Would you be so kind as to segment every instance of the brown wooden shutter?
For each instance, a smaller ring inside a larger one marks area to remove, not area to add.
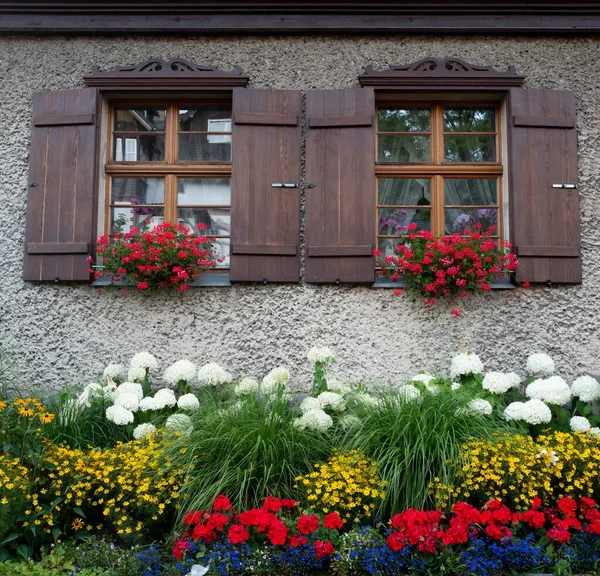
[[[512,239],[520,264],[517,276],[520,281],[563,283],[580,283],[582,278],[580,243],[580,218],[577,185],[577,145],[575,123],[575,98],[573,93],[567,91],[510,89],[509,122],[511,132],[509,144],[510,166],[510,196]]]
[[[64,281],[89,280],[87,257],[91,253],[94,231],[95,186],[96,180],[96,134],[97,96],[96,89],[34,93],[33,98],[33,113],[29,171],[29,185],[27,201],[26,239],[23,275],[24,280],[59,280]]]
[[[375,152],[374,117],[375,111],[374,92],[372,88],[343,89],[307,92],[306,181],[315,187],[306,190],[306,281],[313,283],[336,282],[375,282],[375,266],[373,254],[375,238]]]
[[[299,282],[300,195],[300,180],[301,112],[299,92],[236,88],[233,92],[233,133],[231,219],[232,224],[230,280],[238,281]],[[285,182],[289,187],[272,187]]]

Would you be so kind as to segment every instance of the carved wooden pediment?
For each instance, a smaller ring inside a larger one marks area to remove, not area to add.
[[[101,71],[99,66],[94,66],[84,78],[86,86],[107,89],[120,89],[124,88],[166,90],[170,89],[185,90],[203,88],[229,88],[239,86],[246,86],[248,82],[248,76],[242,74],[241,68],[237,66],[231,70],[222,70],[216,66],[200,65],[181,58],[174,58],[166,61],[161,59],[151,59],[132,66],[122,66],[109,71]]]
[[[489,66],[473,65],[457,58],[449,58],[439,59],[428,57],[412,63],[403,65],[391,65],[387,70],[377,71],[370,65],[366,68],[364,73],[359,77],[359,81],[362,86],[389,86],[430,87],[434,86],[443,87],[461,87],[480,88],[522,86],[525,77],[518,74],[514,66],[509,66],[506,71],[498,71]]]

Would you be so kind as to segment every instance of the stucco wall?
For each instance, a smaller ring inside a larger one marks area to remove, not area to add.
[[[561,373],[569,377],[600,366],[598,331],[600,268],[600,227],[597,223],[600,205],[600,38],[418,37],[378,37],[104,38],[0,37],[0,334],[12,335],[10,347],[18,359],[23,383],[34,386],[84,382],[99,375],[108,361],[126,361],[135,351],[148,350],[157,355],[163,365],[185,356],[196,362],[217,361],[237,375],[260,375],[281,362],[291,369],[296,387],[308,386],[310,376],[305,353],[317,341],[334,348],[338,358],[336,370],[341,377],[371,382],[397,377],[423,368],[443,369],[462,343],[480,355],[490,369],[520,370],[528,353],[544,350],[555,358]],[[527,77],[526,87],[573,90],[576,94],[582,234],[583,285],[503,291],[465,300],[460,320],[446,314],[429,323],[420,308],[386,290],[343,286],[276,285],[194,289],[182,294],[97,293],[90,286],[38,285],[21,281],[25,218],[32,92],[39,90],[77,88],[91,65],[99,64],[103,70],[153,57],[180,57],[225,68],[240,65],[255,87],[308,90],[357,86],[357,77],[368,63],[381,70],[389,64],[411,62],[429,55],[439,57],[455,56],[477,64],[491,64],[501,69],[512,63]]]

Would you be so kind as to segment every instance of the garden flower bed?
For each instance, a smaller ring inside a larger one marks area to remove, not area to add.
[[[351,575],[434,574],[493,576],[549,572],[555,574],[600,573],[600,431],[592,403],[600,399],[600,383],[586,375],[569,384],[557,374],[552,359],[540,353],[528,357],[524,375],[487,371],[476,354],[458,353],[445,375],[417,374],[402,381],[369,388],[358,382],[342,382],[330,375],[335,355],[325,347],[314,347],[307,356],[315,371],[310,393],[291,393],[301,387],[284,366],[272,368],[262,379],[238,378],[213,362],[198,368],[189,360],[180,360],[159,373],[159,361],[146,351],[135,355],[128,366],[109,364],[100,378],[79,390],[70,388],[44,397],[27,396],[5,383],[0,401],[0,423],[3,449],[0,458],[0,569],[1,575],[78,574],[85,576],[159,576],[193,574],[327,574]]]

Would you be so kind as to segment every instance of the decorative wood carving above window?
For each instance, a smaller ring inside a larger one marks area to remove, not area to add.
[[[406,65],[391,65],[387,70],[377,71],[371,66],[367,67],[363,75],[359,76],[359,81],[362,86],[390,87],[396,90],[407,88],[411,90],[460,88],[467,89],[506,89],[510,87],[518,87],[523,84],[525,77],[518,74],[514,66],[509,66],[506,71],[498,71],[489,66],[483,66],[473,65],[456,58],[437,59],[429,57]]]
[[[248,83],[249,77],[242,74],[241,68],[237,66],[231,70],[222,70],[218,67],[201,65],[179,58],[175,58],[167,61],[159,59],[151,59],[133,66],[122,66],[103,73],[98,66],[94,66],[84,80],[87,87],[95,87],[105,90],[121,90],[125,88],[131,88],[137,90],[190,90],[222,88],[245,87]]]

